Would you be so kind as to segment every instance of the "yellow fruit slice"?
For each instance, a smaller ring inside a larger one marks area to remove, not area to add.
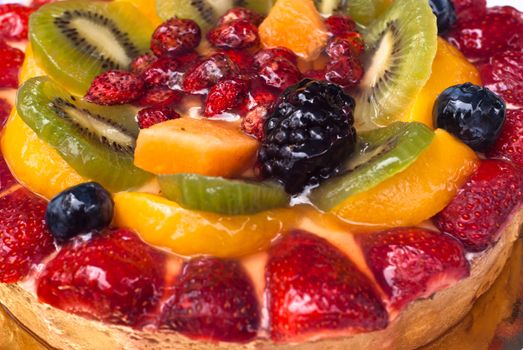
[[[438,50],[432,68],[432,74],[428,81],[422,90],[418,95],[411,109],[403,118],[406,121],[416,121],[421,122],[432,128],[433,124],[432,112],[434,104],[438,96],[448,87],[468,82],[481,85],[480,75],[476,67],[468,61],[460,51],[442,38],[438,38]]]
[[[275,237],[295,226],[299,216],[291,209],[281,209],[263,212],[255,215],[243,216],[226,216],[183,209],[176,203],[155,195],[140,193],[123,192],[115,194],[115,224],[120,227],[128,227],[136,230],[145,241],[153,245],[166,248],[175,253],[186,256],[201,254],[207,254],[220,257],[238,257],[266,249]]]
[[[438,129],[431,145],[422,154],[415,163],[405,170],[368,191],[352,196],[333,209],[333,213],[355,225],[369,225],[381,227],[393,227],[417,225],[430,218],[439,212],[448,204],[478,166],[479,161],[475,153],[464,144],[443,130]]]

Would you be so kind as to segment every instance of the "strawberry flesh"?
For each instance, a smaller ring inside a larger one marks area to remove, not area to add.
[[[519,106],[523,106],[523,62],[522,51],[511,50],[502,52],[490,58],[489,62],[482,65],[479,68],[482,80],[484,85],[501,96],[508,103]]]
[[[357,332],[384,329],[388,323],[388,314],[378,294],[371,283],[343,253],[323,239],[303,231],[294,231],[289,233],[271,248],[269,261],[266,267],[266,289],[272,337],[275,341],[292,341],[320,335],[326,331],[353,330]]]
[[[161,327],[172,329],[192,338],[228,342],[247,342],[256,337],[260,321],[260,311],[253,285],[246,273],[237,261],[205,257],[190,260],[184,264],[181,275],[177,278],[172,295],[164,306],[161,321]]]
[[[513,211],[523,203],[523,174],[520,168],[513,164],[499,160],[485,160],[447,207],[435,217],[434,223],[441,231],[449,234],[460,240],[470,252],[482,252],[497,240],[500,230]]]
[[[418,228],[400,228],[374,234],[364,235],[360,242],[368,265],[382,289],[389,297],[389,304],[393,309],[398,310],[404,307],[410,302],[420,298],[425,298],[442,289],[468,276],[469,272],[469,265],[464,254],[464,249],[461,243],[450,236],[436,232]]]
[[[19,72],[24,60],[25,55],[21,50],[12,47],[0,41],[0,88],[18,88],[18,78]]]
[[[204,114],[208,117],[211,117],[233,109],[240,106],[245,97],[249,85],[245,81],[238,79],[226,79],[219,82],[211,88],[207,97]]]
[[[134,101],[140,97],[144,92],[144,84],[143,80],[132,74],[124,71],[110,70],[99,75],[94,79],[85,97],[87,101],[101,105],[115,105],[126,104]]]
[[[0,38],[7,40],[19,41],[26,40],[28,36],[28,23],[30,14],[35,10],[31,8],[17,4],[5,4],[0,6]]]
[[[506,120],[500,135],[492,147],[487,154],[491,158],[504,158],[510,160],[523,168],[523,109],[517,110],[508,110]]]

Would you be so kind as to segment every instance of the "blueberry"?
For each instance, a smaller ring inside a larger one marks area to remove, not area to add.
[[[111,223],[113,216],[113,210],[114,204],[110,193],[97,183],[92,182],[83,184],[67,189],[59,194],[49,202],[46,212],[46,222],[52,234],[58,242],[64,242],[78,235],[105,228]]]
[[[438,33],[442,34],[450,30],[454,25],[457,19],[455,9],[453,4],[451,0],[428,0],[434,14],[436,15],[437,19]]]
[[[434,125],[438,128],[444,129],[456,136],[476,151],[480,152],[484,151],[495,142],[499,135],[506,118],[506,106],[504,101],[497,95],[488,89],[469,83],[468,83],[447,88],[437,99],[434,106],[433,113]]]

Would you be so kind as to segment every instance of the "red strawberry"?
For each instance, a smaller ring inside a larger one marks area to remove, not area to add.
[[[480,20],[476,19],[459,23],[455,27],[449,35],[449,41],[459,48],[469,59],[481,61],[485,61],[493,55],[506,50],[515,46],[519,46],[518,41],[523,39],[523,15],[515,9],[507,6],[508,7],[496,7],[488,9],[486,16]]]
[[[515,163],[523,168],[523,109],[518,110],[508,110],[506,120],[500,135],[495,143],[489,151],[487,155],[491,158],[505,158]]]
[[[18,88],[18,79],[19,71],[23,63],[25,55],[21,50],[12,47],[0,41],[0,88]]]
[[[276,48],[263,49],[259,51],[255,54],[254,59],[255,67],[259,68],[261,67],[270,61],[278,57],[285,58],[296,66],[298,63],[298,56],[291,50],[284,47],[274,47]]]
[[[1,154],[0,157],[0,193],[8,189],[12,186],[16,184],[17,182],[13,176],[5,160]]]
[[[238,67],[241,73],[246,74],[252,73],[254,70],[254,62],[253,58],[249,53],[245,51],[235,50],[226,50],[222,52],[229,57]]]
[[[307,78],[317,80],[325,80],[325,73],[327,73],[323,70],[310,70],[303,73],[304,78]]]
[[[52,236],[45,225],[45,212],[47,205],[46,201],[23,188],[0,198],[0,283],[14,283],[24,278],[29,272],[32,266],[41,262],[43,258],[52,253],[55,249]],[[7,174],[8,170],[3,163],[1,174],[2,187],[14,182],[11,176]]]
[[[169,328],[193,338],[218,341],[237,342],[246,342],[256,337],[260,321],[260,314],[258,302],[252,282],[237,261],[201,257],[186,262],[175,284],[173,294],[164,307],[161,319],[162,328]]]
[[[161,56],[165,54],[175,55],[184,54],[191,51],[197,47],[201,40],[201,31],[198,25],[193,21],[189,19],[180,19],[175,17],[160,25],[153,34],[151,41],[151,49],[156,56]]]
[[[362,65],[360,61],[356,58],[352,56],[345,56],[331,62],[327,65],[325,75],[325,79],[329,81],[344,87],[349,88],[357,86],[361,80],[364,74],[364,70]]]
[[[92,83],[85,97],[87,101],[101,105],[113,105],[124,104],[132,102],[139,98],[144,92],[144,84],[143,80],[128,72],[114,70],[110,70],[97,76]]]
[[[434,223],[441,231],[452,235],[461,241],[469,251],[478,252],[485,250],[497,239],[500,229],[514,210],[523,203],[523,174],[520,168],[508,162],[497,160],[485,160],[447,207],[435,217]]]
[[[175,91],[166,87],[158,86],[146,90],[144,94],[135,104],[142,107],[147,107],[151,106],[158,107],[164,107],[173,105],[181,101],[183,94],[179,91]]]
[[[265,134],[264,129],[264,125],[268,111],[267,107],[259,106],[247,112],[241,123],[241,128],[243,132],[255,138],[260,141],[264,140]]]
[[[223,78],[231,76],[237,76],[239,73],[239,68],[228,56],[222,53],[218,53],[211,56],[205,60],[190,68],[186,73],[183,80],[183,90],[192,93],[202,93]]]
[[[334,36],[343,36],[347,33],[356,31],[356,24],[350,17],[342,15],[333,15],[325,20],[325,24],[330,34]]]
[[[12,108],[11,104],[9,102],[2,98],[0,98],[0,131],[1,131],[8,119],[11,112]]]
[[[523,106],[523,51],[510,50],[510,51],[501,52],[490,58],[489,62],[480,66],[481,77],[484,85],[501,96],[506,102],[514,105]]]
[[[206,117],[211,117],[238,107],[246,97],[248,85],[245,81],[238,79],[226,79],[220,81],[210,89],[205,105],[205,109],[204,113]]]
[[[345,255],[323,239],[303,231],[294,231],[288,234],[271,248],[269,261],[266,267],[266,291],[271,327],[272,338],[277,341],[288,341],[299,340],[304,337],[320,335],[322,331],[349,329],[357,331],[371,331],[385,328],[388,323],[388,315],[380,298],[370,282]]]
[[[17,4],[5,4],[0,6],[0,38],[7,40],[13,40],[17,41],[26,40],[28,36],[28,22],[30,14],[35,10],[31,8]]]
[[[487,0],[453,0],[458,22],[479,20],[486,15],[487,9]]]
[[[133,74],[138,76],[142,74],[155,62],[156,62],[157,58],[154,54],[150,53],[146,53],[141,55],[137,57],[131,62],[130,66],[130,70]]]
[[[246,98],[244,107],[241,107],[246,111],[251,110],[257,107],[262,106],[270,109],[278,98],[279,92],[276,90],[266,86],[262,79],[258,79],[251,82],[251,88]]]
[[[181,117],[175,110],[169,107],[150,107],[139,111],[137,118],[140,129],[145,129],[157,124],[170,120],[177,119]]]
[[[247,20],[235,20],[230,22],[219,25],[208,32],[207,37],[208,41],[215,47],[225,49],[243,49],[252,47],[259,44],[258,28],[252,23]]]
[[[152,63],[146,68],[142,74],[142,78],[148,87],[159,86],[166,86],[172,76],[178,72],[179,64],[176,60],[168,56],[162,56]]]
[[[274,88],[283,90],[290,86],[295,84],[301,80],[302,75],[297,66],[290,61],[282,57],[277,57],[262,65],[259,71],[259,75],[264,81],[266,85]]]
[[[420,298],[425,298],[442,289],[468,276],[469,272],[469,265],[464,255],[464,250],[462,244],[451,236],[419,228],[399,228],[388,231],[369,235],[362,235],[361,243],[366,260],[376,279],[383,290],[390,298],[390,305],[395,309],[401,309],[410,302]]]
[[[115,229],[102,232],[87,240],[68,243],[47,265],[37,280],[37,295],[41,301],[71,313],[106,322],[127,325],[138,325],[142,317],[155,308],[163,289],[164,281],[164,268],[165,258],[163,254],[144,243],[134,232],[124,229]]]
[[[255,12],[249,9],[241,7],[237,7],[229,10],[219,19],[218,25],[229,23],[236,20],[246,20],[253,24],[257,26],[260,25],[263,20],[263,16],[262,16]]]

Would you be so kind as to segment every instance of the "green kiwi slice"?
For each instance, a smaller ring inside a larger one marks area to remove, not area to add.
[[[346,11],[350,16],[354,20],[361,25],[366,26],[379,17],[391,6],[392,0],[348,0],[346,4]]]
[[[431,143],[434,137],[434,132],[423,124],[415,122],[411,123],[395,122],[387,127],[361,133],[358,143],[358,149],[345,165],[343,174],[327,181],[318,187],[312,190],[310,197],[311,201],[322,210],[328,211],[350,196],[366,191],[409,167]]]
[[[85,94],[93,79],[102,72],[111,69],[127,69],[133,58],[147,51],[150,45],[150,40],[154,27],[139,10],[127,3],[80,0],[73,0],[53,3],[43,6],[31,16],[29,36],[37,62],[46,72],[50,76],[70,91],[80,95]]]
[[[160,17],[165,20],[175,17],[191,19],[195,21],[205,31],[216,25],[218,18],[224,14],[228,10],[235,7],[244,7],[249,8],[261,14],[267,14],[273,5],[273,0],[156,0],[157,12]]]
[[[146,182],[151,175],[133,166],[133,159],[135,143],[139,130],[135,117],[136,111],[133,107],[125,106],[108,107],[91,104],[71,95],[47,77],[37,77],[29,80],[19,89],[17,97],[17,111],[26,124],[33,129],[40,138],[55,148],[64,159],[81,175],[96,181],[111,191],[119,191],[138,187]]]
[[[399,119],[410,107],[430,76],[433,62],[437,49],[437,29],[436,20],[428,1],[412,0],[395,0],[390,9],[364,29],[363,33],[367,48],[368,56],[363,61],[368,63],[365,68],[365,74],[354,94],[356,102],[355,116],[356,128],[360,131],[387,125]]]
[[[276,184],[263,182],[252,182],[226,179],[219,177],[211,177],[193,174],[176,174],[159,176],[160,187],[165,197],[176,202],[182,207],[193,210],[213,212],[228,215],[243,215],[252,214],[271,209],[287,206],[290,199],[282,187]]]
[[[341,0],[314,0],[315,5],[319,12],[325,15],[331,15],[331,14],[344,11],[345,3],[345,1]]]

